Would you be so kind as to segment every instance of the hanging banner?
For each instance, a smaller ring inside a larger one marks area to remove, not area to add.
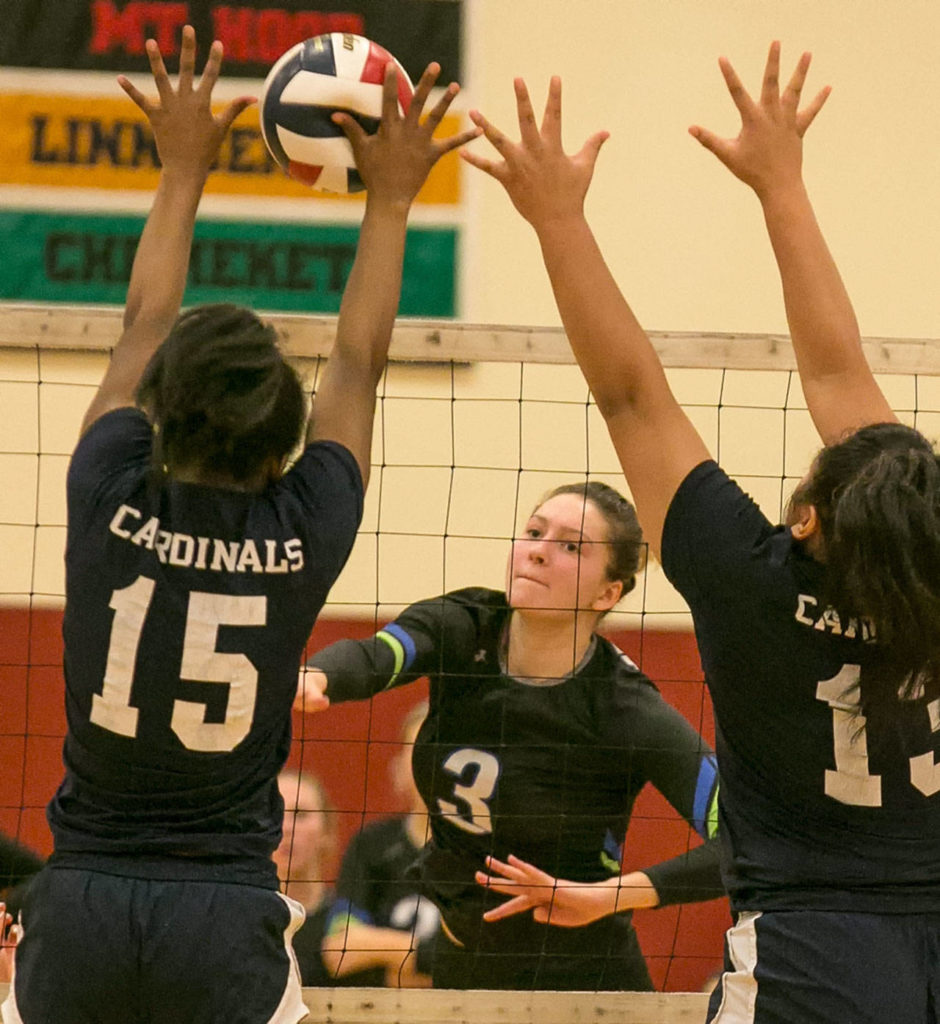
[[[4,142],[0,150],[0,183],[114,190],[155,190],[159,164],[152,132],[146,118],[122,93],[113,100],[65,95],[0,94],[0,123],[4,124]],[[287,177],[269,156],[261,135],[257,108],[250,108],[241,115],[223,144],[215,172],[210,176],[205,190],[209,193],[328,199],[363,199],[364,195],[339,197],[317,192]],[[460,162],[455,151],[444,156],[435,166],[416,200],[421,204],[457,205],[460,197]],[[458,133],[462,126],[460,116],[447,115],[438,130],[441,137]]]
[[[442,64],[441,82],[460,81],[461,0],[237,0],[228,3],[203,0],[15,0],[0,0],[3,31],[0,35],[0,64],[8,66],[130,72],[149,70],[144,44],[147,38],[156,38],[169,65],[174,67],[183,26],[190,23],[196,29],[200,67],[213,38],[221,40],[225,48],[225,75],[263,78],[272,65],[290,46],[312,36],[337,31],[363,35],[381,44],[401,62],[415,82],[431,59]]]
[[[196,227],[185,303],[234,302],[262,310],[327,314],[338,312],[341,296],[355,253],[359,227],[342,225],[272,223],[199,220]],[[0,265],[0,299],[17,301],[123,304],[133,260],[144,221],[138,217],[71,215],[32,211],[0,211],[0,246],[5,256]],[[400,315],[437,318],[454,316],[457,233],[455,229],[415,227],[407,233]]]

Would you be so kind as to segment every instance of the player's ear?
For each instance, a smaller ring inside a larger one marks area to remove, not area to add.
[[[803,542],[819,537],[820,527],[820,522],[816,506],[809,504],[800,504],[793,507],[793,520],[790,525],[791,532],[795,540]]]
[[[592,609],[602,612],[605,612],[613,608],[620,599],[623,594],[623,583],[620,579],[608,582],[605,588],[592,604]]]

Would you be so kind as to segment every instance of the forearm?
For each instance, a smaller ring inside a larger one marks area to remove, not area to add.
[[[699,902],[721,897],[726,893],[721,878],[718,840],[713,840],[654,866],[648,867],[641,873],[648,879],[658,895],[657,904],[663,906],[681,903]]]
[[[760,195],[766,225],[781,277],[788,324],[806,400],[815,424],[826,444],[839,439],[847,428],[894,417],[871,373],[862,348],[858,324],[848,293],[822,234],[802,181]]]
[[[415,947],[410,932],[394,929],[358,924],[351,924],[346,928],[326,937],[323,942],[321,954],[325,965],[332,975],[339,978],[375,967],[398,968]]]
[[[407,634],[394,624],[369,638],[361,640],[340,640],[319,651],[308,660],[307,666],[320,670],[327,678],[327,694],[332,704],[356,700],[365,700],[385,690],[413,682],[421,676],[440,668],[439,648],[434,639],[418,631],[408,631],[406,645],[400,639]]]
[[[658,892],[648,875],[640,871],[634,871],[623,875],[613,880],[616,884],[616,898],[613,913],[644,908],[652,908],[659,905],[660,899]]]
[[[385,366],[390,339],[399,304],[409,204],[369,198],[367,202],[355,259],[344,292],[339,314],[336,342],[330,358],[340,357],[370,368],[373,390]]]
[[[800,182],[762,195],[761,202],[766,224],[780,273],[788,324],[803,380],[851,371],[863,359],[857,320],[848,294],[820,229],[804,186]]]
[[[391,652],[384,643],[373,637],[363,641],[341,640],[318,652],[307,661],[307,667],[321,670],[327,678],[326,692],[332,704],[358,700],[367,700],[387,687],[393,676],[395,663]]]
[[[673,400],[655,350],[622,294],[605,261],[591,229],[583,217],[548,222],[537,229],[544,261],[567,336],[601,413],[607,418],[625,410]]]
[[[169,330],[179,313],[186,284],[196,215],[206,177],[202,169],[176,170],[163,168],[153,204],[138,245],[131,273],[124,317],[124,330],[128,331],[138,324],[146,324],[149,333],[161,339]]]

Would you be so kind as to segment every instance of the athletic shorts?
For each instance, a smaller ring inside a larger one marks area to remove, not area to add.
[[[635,932],[632,927],[616,930],[616,943],[611,941],[610,918],[572,929],[544,925],[545,941],[540,952],[523,952],[508,945],[488,944],[483,948],[472,949],[458,946],[442,933],[438,936],[431,963],[432,987],[443,989],[486,989],[614,991],[652,991],[654,987]]]
[[[892,914],[805,911],[742,912],[726,935],[724,972],[710,1000],[707,1024],[940,1024],[940,913]]]
[[[217,1024],[295,1024],[307,1015],[290,938],[304,920],[303,907],[275,891],[246,885],[199,881],[159,881],[124,877],[94,871],[47,867],[35,877],[22,909],[22,936],[15,951],[13,983],[1,1013],[4,1024]]]

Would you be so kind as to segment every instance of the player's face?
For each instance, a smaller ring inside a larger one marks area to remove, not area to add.
[[[508,564],[506,588],[510,606],[517,609],[566,611],[607,609],[612,585],[607,573],[609,558],[608,527],[603,515],[594,503],[575,494],[563,493],[548,499],[531,514],[519,536],[514,540]]]
[[[311,880],[311,870],[316,870],[325,851],[329,830],[322,807],[321,796],[316,786],[307,779],[288,773],[283,773],[279,780],[279,786],[285,805],[282,841],[273,855],[281,881],[288,879]]]

